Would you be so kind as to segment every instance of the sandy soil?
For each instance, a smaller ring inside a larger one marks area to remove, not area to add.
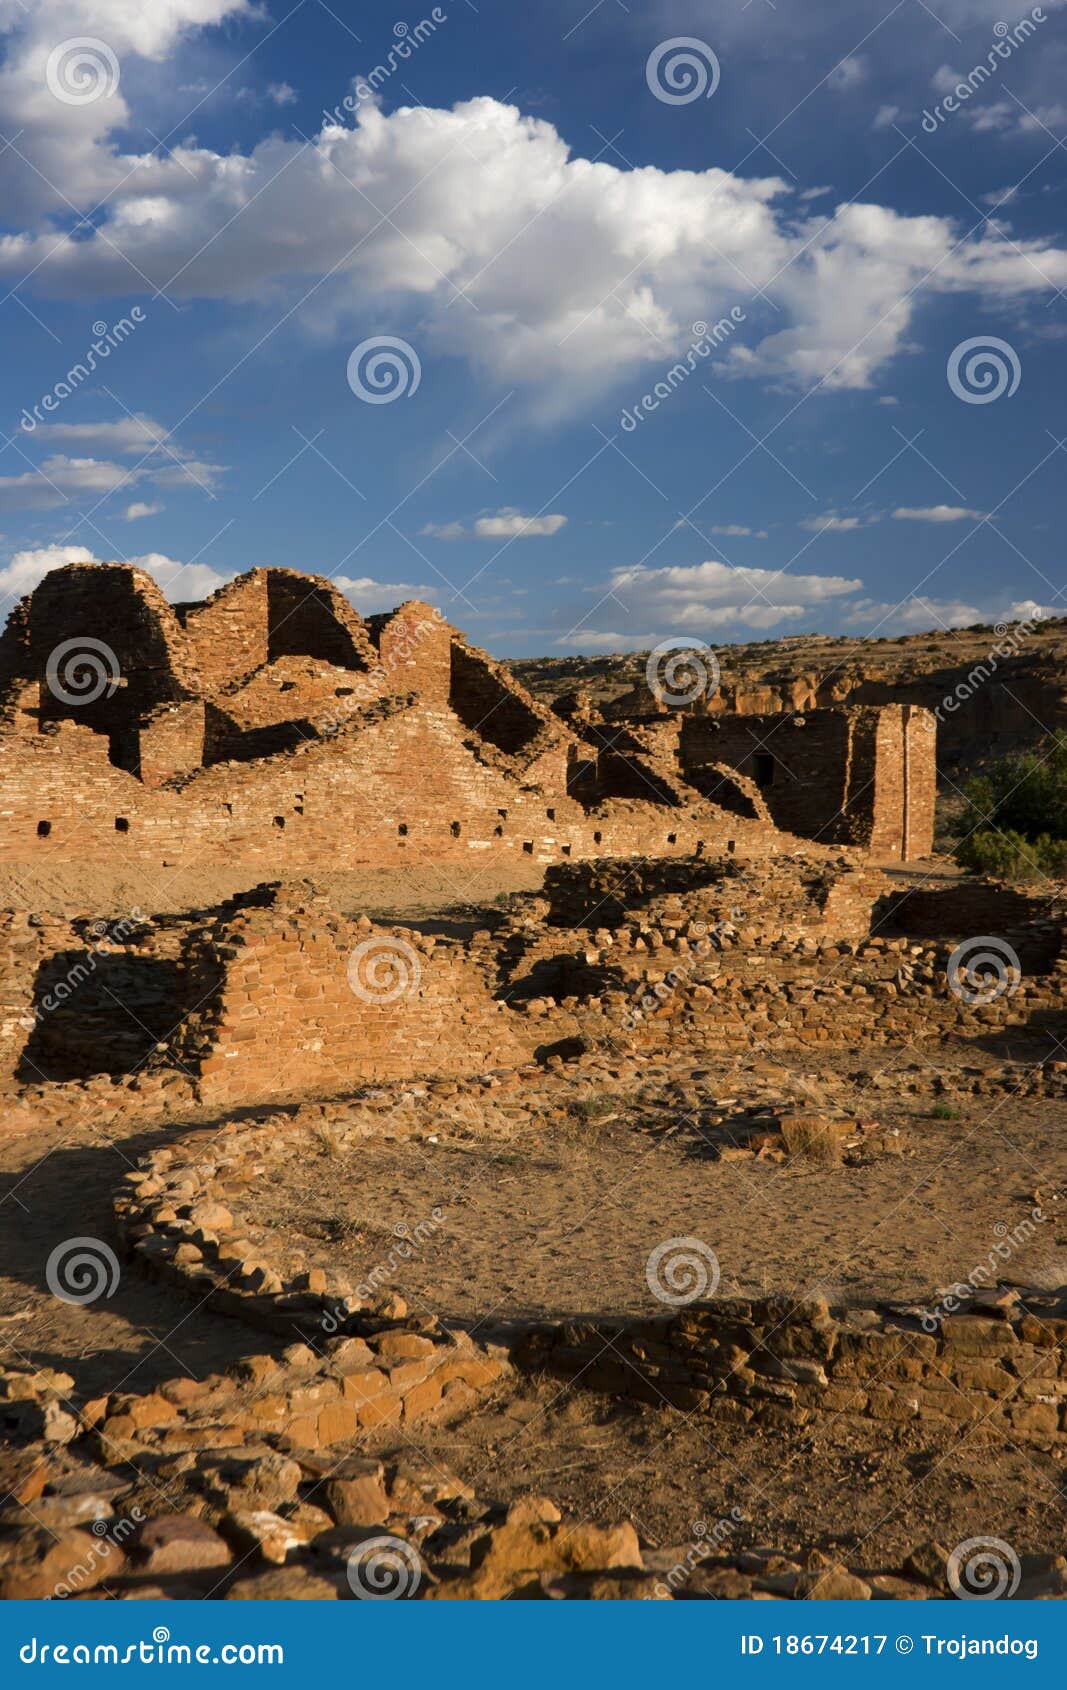
[[[419,1449],[446,1462],[484,1492],[507,1500],[531,1490],[548,1495],[580,1518],[606,1523],[629,1517],[644,1540],[663,1547],[694,1541],[694,1523],[729,1520],[729,1551],[763,1546],[800,1557],[813,1547],[832,1559],[871,1569],[898,1564],[909,1549],[934,1537],[949,1546],[978,1535],[1002,1537],[1021,1555],[1061,1545],[1067,1521],[1063,1461],[1035,1449],[999,1449],[913,1430],[895,1445],[877,1424],[860,1434],[841,1425],[792,1436],[715,1423],[675,1411],[611,1404],[601,1397],[549,1380],[502,1393],[455,1428],[419,1428]]]
[[[267,869],[154,868],[132,864],[127,870],[88,864],[51,864],[43,862],[6,864],[0,870],[0,908],[28,909],[41,913],[117,916],[138,908],[150,915],[208,908],[258,883],[279,878]],[[415,863],[406,869],[364,867],[309,877],[347,915],[371,914],[399,919],[492,904],[502,893],[539,888],[545,870],[524,857],[511,862],[478,863],[457,867]]]
[[[204,1310],[187,1298],[150,1281],[122,1261],[115,1293],[84,1307],[54,1298],[46,1285],[49,1252],[71,1237],[92,1237],[117,1250],[111,1200],[124,1175],[159,1138],[150,1133],[115,1140],[86,1125],[66,1137],[38,1133],[0,1141],[0,1363],[54,1366],[75,1376],[77,1402],[112,1389],[145,1392],[162,1381],[186,1374],[198,1377],[226,1366],[238,1355],[271,1348],[271,1339]]]
[[[340,1267],[357,1282],[389,1258],[398,1222],[413,1232],[438,1208],[444,1215],[406,1262],[397,1262],[391,1284],[413,1302],[486,1332],[512,1317],[655,1310],[644,1272],[651,1249],[666,1239],[696,1237],[719,1258],[722,1292],[752,1294],[793,1289],[852,1304],[883,1298],[928,1301],[936,1287],[960,1281],[1045,1200],[1049,1216],[1007,1263],[996,1262],[1001,1277],[1034,1284],[1067,1281],[1067,1201],[1053,1195],[1067,1184],[1066,1104],[970,1098],[955,1119],[934,1119],[929,1103],[882,1102],[879,1118],[899,1125],[903,1154],[863,1156],[859,1166],[819,1167],[800,1159],[776,1166],[751,1156],[726,1162],[714,1158],[721,1133],[710,1126],[699,1095],[716,1089],[710,1081],[693,1081],[687,1102],[646,1086],[639,1097],[601,1098],[601,1119],[582,1113],[522,1125],[505,1142],[357,1142],[352,1148],[302,1145],[288,1181],[274,1173],[256,1197],[256,1218],[274,1238],[299,1246],[314,1262]]]

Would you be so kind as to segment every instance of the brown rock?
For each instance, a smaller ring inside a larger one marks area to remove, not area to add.
[[[223,1538],[203,1521],[187,1513],[156,1517],[145,1524],[134,1547],[133,1556],[139,1570],[150,1576],[202,1571],[230,1565],[232,1555]]]
[[[220,1523],[219,1531],[241,1556],[251,1551],[256,1552],[267,1562],[284,1565],[291,1551],[304,1547],[312,1533],[293,1518],[286,1519],[268,1510],[236,1511],[225,1514]]]
[[[332,1478],[323,1488],[323,1497],[327,1507],[338,1525],[372,1525],[382,1523],[389,1517],[390,1505],[383,1483],[383,1470],[380,1463],[368,1460],[363,1464],[364,1472],[346,1471],[344,1475]],[[355,1467],[356,1462],[346,1463],[346,1470]]]
[[[834,1566],[824,1570],[800,1573],[797,1577],[793,1592],[794,1599],[817,1600],[869,1600],[872,1593],[870,1585],[851,1573],[844,1566]]]
[[[935,1540],[929,1540],[912,1549],[904,1560],[903,1569],[906,1574],[938,1590],[948,1590],[947,1567],[951,1553]]]
[[[123,1569],[123,1552],[112,1544],[106,1547],[89,1533],[76,1529],[55,1532],[37,1526],[25,1528],[0,1527],[0,1600],[33,1600],[71,1594],[92,1589],[106,1577],[116,1577]]]
[[[226,1600],[335,1600],[338,1596],[337,1588],[332,1583],[297,1566],[274,1569],[256,1576],[236,1581],[226,1593]]]

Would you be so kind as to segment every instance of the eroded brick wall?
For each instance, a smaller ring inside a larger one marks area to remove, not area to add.
[[[528,1337],[518,1353],[523,1365],[574,1377],[584,1387],[643,1402],[775,1427],[818,1426],[822,1417],[840,1429],[862,1429],[874,1421],[954,1432],[973,1425],[986,1439],[1008,1437],[1059,1444],[1067,1440],[1067,1318],[1020,1313],[1014,1321],[964,1314],[931,1321],[933,1331],[923,1330],[918,1320],[886,1309],[832,1314],[824,1302],[792,1304],[784,1298],[730,1299],[698,1303],[666,1317],[639,1322],[543,1326]]]
[[[825,844],[856,844],[885,859],[913,858],[928,854],[932,846],[936,786],[935,735],[929,714],[913,706],[890,705],[878,708],[853,708],[768,716],[686,715],[679,749],[683,768],[693,773],[715,762],[731,765],[755,783],[778,827]]]
[[[418,1075],[460,1076],[530,1059],[532,1048],[516,1030],[505,1003],[492,997],[491,956],[471,946],[431,939],[410,930],[380,928],[343,919],[323,902],[286,891],[266,906],[242,909],[224,918],[205,936],[189,971],[207,985],[208,997],[185,1028],[180,1060],[198,1074],[204,1099],[211,1102],[251,1101],[278,1095],[342,1092],[362,1083]]]
[[[759,853],[783,843],[775,830],[699,803],[678,809],[620,800],[592,810],[516,775],[504,759],[478,755],[455,716],[405,701],[377,705],[331,739],[302,741],[293,752],[259,761],[220,762],[191,774],[176,787],[151,788],[109,763],[107,742],[85,728],[64,724],[56,733],[11,739],[0,762],[0,859],[152,864],[161,867],[247,864],[250,870],[285,876],[371,864],[454,862],[474,867],[489,856],[514,855],[545,863],[567,857],[724,849],[731,843]],[[566,754],[546,751],[542,771]]]

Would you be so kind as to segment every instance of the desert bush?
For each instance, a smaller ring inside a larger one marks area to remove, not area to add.
[[[1002,759],[983,775],[969,782],[964,790],[964,804],[953,825],[958,841],[953,855],[963,867],[1004,880],[1029,881],[1067,878],[1067,736],[1055,735],[1033,752]]]

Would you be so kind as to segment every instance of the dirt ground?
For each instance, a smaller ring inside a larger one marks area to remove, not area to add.
[[[117,917],[137,908],[152,916],[209,908],[258,882],[279,878],[265,865],[258,877],[245,866],[229,870],[206,868],[155,868],[135,864],[126,869],[46,861],[6,864],[0,870],[0,907],[63,915],[87,913],[99,918]],[[539,888],[545,869],[525,858],[448,867],[415,861],[405,869],[364,867],[314,876],[314,883],[347,916],[366,914],[399,920],[490,905],[504,893]]]
[[[877,1424],[861,1434],[830,1423],[812,1432],[779,1433],[730,1424],[728,1430],[698,1415],[615,1403],[552,1379],[501,1393],[454,1428],[419,1431],[422,1452],[445,1462],[485,1492],[507,1501],[531,1490],[546,1494],[577,1517],[604,1523],[626,1517],[650,1545],[678,1545],[703,1536],[698,1527],[728,1521],[724,1552],[764,1547],[799,1558],[812,1549],[857,1568],[897,1566],[910,1549],[933,1538],[950,1545],[978,1535],[996,1535],[1010,1542],[1019,1555],[1045,1552],[1062,1544],[1067,1518],[1067,1478],[1061,1458],[1019,1446],[994,1451],[964,1435],[948,1439],[912,1430],[897,1444]]]
[[[0,1363],[55,1367],[74,1375],[76,1401],[110,1390],[146,1392],[162,1381],[185,1375],[198,1377],[226,1366],[238,1355],[271,1348],[271,1340],[199,1307],[187,1298],[150,1281],[123,1263],[116,1292],[85,1307],[63,1302],[48,1291],[45,1268],[51,1249],[75,1235],[115,1242],[112,1194],[139,1156],[161,1141],[158,1135],[146,1132],[134,1138],[114,1139],[87,1125],[68,1135],[36,1133],[0,1140]]]
[[[677,1073],[661,1093],[651,1078],[641,1088],[533,1116],[502,1141],[359,1142],[339,1149],[328,1141],[293,1152],[291,1179],[274,1171],[255,1196],[256,1218],[271,1237],[297,1246],[318,1264],[340,1268],[358,1283],[389,1257],[398,1224],[422,1240],[405,1262],[397,1262],[389,1283],[412,1303],[468,1325],[481,1337],[508,1319],[658,1310],[644,1275],[649,1253],[665,1239],[696,1237],[718,1256],[723,1294],[794,1290],[852,1304],[887,1298],[927,1303],[936,1289],[964,1278],[1044,1200],[1047,1219],[1029,1227],[1011,1261],[995,1260],[998,1277],[1051,1286],[1067,1281],[1067,1191],[1067,1102],[969,1097],[942,1119],[926,1100],[881,1102],[878,1123],[897,1128],[897,1154],[865,1149],[864,1134],[854,1138],[856,1165],[820,1166],[800,1157],[778,1164],[747,1155],[726,1162],[716,1158],[725,1136],[742,1136],[742,1127],[718,1126],[723,1083],[711,1076],[679,1087]]]

